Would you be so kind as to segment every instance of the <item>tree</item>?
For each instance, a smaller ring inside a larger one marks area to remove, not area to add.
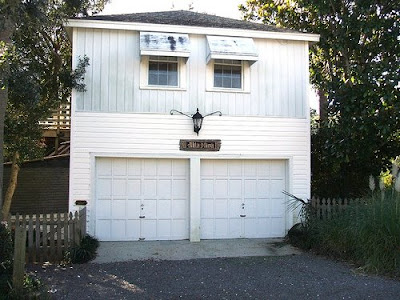
[[[310,68],[311,82],[319,91],[322,109],[328,113],[322,117],[317,131],[312,137],[312,192],[321,196],[358,196],[367,189],[369,174],[376,174],[390,165],[390,159],[400,154],[400,104],[399,100],[400,76],[400,48],[399,37],[400,1],[360,0],[312,0],[283,1],[275,0],[249,0],[241,9],[246,19],[259,19],[268,24],[321,34],[320,42],[310,47]]]
[[[6,193],[2,209],[4,215],[8,214],[11,205],[11,201],[16,185],[20,161],[41,155],[43,146],[40,142],[41,132],[38,121],[46,118],[52,111],[69,98],[72,88],[82,88],[78,81],[83,77],[84,69],[88,62],[87,58],[83,59],[74,73],[71,69],[71,47],[63,24],[68,17],[80,14],[87,14],[88,10],[104,7],[105,0],[97,1],[82,1],[78,0],[58,1],[32,0],[30,1],[11,1],[13,9],[6,9],[3,5],[0,11],[0,20],[7,20],[0,24],[0,34],[7,34],[10,39],[2,41],[2,50],[0,60],[0,67],[2,71],[0,78],[3,92],[0,96],[1,103],[6,106],[6,114],[0,115],[0,126],[5,126],[5,134],[1,136],[1,143],[5,142],[4,147],[6,156],[12,160],[10,183]],[[3,175],[2,168],[0,176],[2,181]],[[1,152],[1,161],[4,156]]]

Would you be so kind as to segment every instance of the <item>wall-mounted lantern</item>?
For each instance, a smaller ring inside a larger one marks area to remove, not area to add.
[[[197,107],[197,111],[195,114],[191,115],[186,114],[181,112],[174,109],[171,110],[170,113],[172,116],[174,113],[178,113],[186,116],[190,118],[192,118],[194,127],[194,132],[198,133],[196,134],[198,135],[201,128],[202,127],[203,119],[208,116],[216,114],[219,114],[219,116],[222,116],[222,114],[220,111],[216,111],[211,113],[204,116],[203,116],[199,113],[199,109]]]

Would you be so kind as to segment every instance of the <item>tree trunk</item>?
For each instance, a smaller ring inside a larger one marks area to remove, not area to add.
[[[3,162],[4,150],[3,152],[4,142],[4,129],[5,115],[8,99],[8,79],[9,65],[7,61],[0,70],[0,207],[2,207],[3,201]],[[10,47],[11,43],[11,37],[15,29],[15,25],[12,21],[11,16],[1,16],[4,21],[3,26],[0,31],[0,41],[4,42],[5,46],[2,48],[0,48],[0,58],[4,56],[6,52]],[[15,0],[15,3],[11,3],[10,7],[10,11],[14,10],[17,2]]]
[[[327,120],[328,114],[328,101],[325,92],[322,90],[318,90],[319,102],[319,109],[320,121],[322,122],[326,120]]]
[[[17,181],[18,175],[20,168],[18,164],[19,162],[19,154],[17,150],[14,154],[11,168],[9,185],[8,186],[4,199],[4,201],[2,209],[2,214],[4,219],[8,216],[10,209],[12,201],[13,196],[17,185]]]

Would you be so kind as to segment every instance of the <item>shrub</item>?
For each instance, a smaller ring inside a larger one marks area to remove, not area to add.
[[[6,295],[9,291],[11,286],[12,276],[13,249],[13,244],[11,232],[8,227],[6,222],[1,222],[0,225],[0,284],[0,295]]]
[[[89,235],[85,235],[81,240],[81,242],[79,246],[75,246],[69,249],[69,250],[66,254],[66,261],[70,263],[75,263],[79,264],[86,263],[95,258],[97,254],[96,252],[99,245],[99,243],[97,239]]]
[[[389,273],[393,275],[400,275],[400,193],[391,190],[384,192],[380,191],[376,194],[371,195],[358,202],[354,202],[344,210],[336,213],[329,219],[320,219],[309,209],[307,210],[308,214],[302,226],[302,234],[297,234],[294,238],[288,235],[290,242],[304,249],[311,249],[318,253],[342,259],[349,260],[359,265],[366,271],[377,273]],[[307,203],[302,205],[311,205]]]

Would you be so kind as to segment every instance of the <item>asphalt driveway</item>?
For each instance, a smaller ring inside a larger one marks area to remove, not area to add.
[[[44,269],[38,266],[31,267],[48,287],[50,297],[54,299],[197,299],[205,298],[216,299],[374,299],[400,299],[400,281],[374,276],[366,276],[358,272],[348,265],[309,254],[300,254],[287,256],[267,256],[232,258],[216,258],[168,261],[162,260],[152,260],[106,263],[93,263],[64,268],[50,266]]]

